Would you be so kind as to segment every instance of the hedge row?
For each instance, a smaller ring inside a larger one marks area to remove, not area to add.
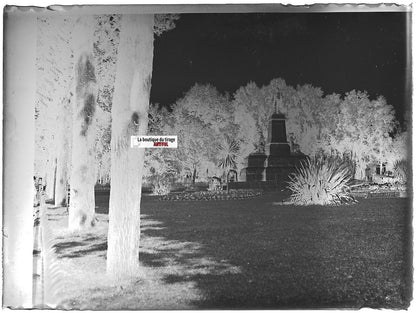
[[[236,200],[257,197],[263,194],[263,190],[249,189],[241,189],[239,190],[230,190],[228,194],[227,191],[202,191],[192,192],[172,193],[163,196],[158,199],[161,201],[200,201],[223,200]]]

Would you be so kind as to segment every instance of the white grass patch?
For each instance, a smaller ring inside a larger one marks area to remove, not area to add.
[[[148,218],[147,220],[148,216],[143,214],[141,216],[141,226],[150,226],[163,225],[163,222],[158,221],[149,219]]]
[[[284,200],[286,201],[276,202],[272,202],[272,205],[295,205],[295,203],[293,201],[289,200]]]

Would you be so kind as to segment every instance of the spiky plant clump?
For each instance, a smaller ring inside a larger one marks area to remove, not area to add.
[[[296,204],[301,205],[338,205],[355,201],[349,191],[348,183],[352,177],[351,172],[347,164],[342,163],[338,160],[331,158],[313,158],[307,160],[301,164],[296,173],[290,176],[288,188],[293,192],[291,196],[291,201]]]
[[[409,171],[407,161],[405,160],[399,160],[401,161],[396,161],[393,168],[394,173],[394,177],[396,178],[398,182],[402,183],[406,183],[407,182],[408,172]]]

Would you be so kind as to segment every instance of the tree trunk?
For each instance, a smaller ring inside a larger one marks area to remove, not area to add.
[[[111,165],[111,185],[109,211],[108,249],[107,256],[107,272],[114,280],[121,281],[124,277],[138,276],[139,260],[140,214],[141,189],[144,158],[144,149],[130,148],[130,136],[135,135],[145,135],[147,131],[153,55],[153,27],[154,19],[153,15],[131,15],[127,14],[122,16],[120,40],[117,59],[117,68],[112,110]]]
[[[59,127],[59,135],[57,143],[58,144],[57,161],[56,185],[55,192],[55,206],[61,206],[66,205],[67,191],[66,187],[68,179],[67,175],[69,158],[70,149],[69,148],[69,134],[68,130],[69,122],[68,118],[70,114],[69,106],[72,101],[68,98],[64,100],[63,105],[61,112]]]
[[[381,148],[380,149],[380,175],[383,175],[383,162]]]
[[[51,155],[49,161],[48,159],[47,171],[45,177],[44,185],[46,185],[45,191],[46,195],[46,200],[54,199],[54,188],[55,184],[56,164],[56,157],[53,155]]]
[[[226,183],[227,195],[229,192],[229,170],[227,170],[226,179]]]
[[[355,157],[356,160],[355,165],[355,173],[354,178],[360,180],[366,179],[365,178],[365,174],[366,162],[363,161],[360,155],[359,157]]]
[[[34,187],[33,179],[34,167],[34,113],[36,85],[36,72],[35,68],[36,56],[36,44],[37,32],[36,15],[31,12],[18,9],[14,7],[5,7],[4,12],[4,76],[5,80],[4,99],[4,128],[3,141],[4,145],[3,190],[3,307],[24,308],[32,307],[33,227],[33,209]]]
[[[195,185],[196,177],[196,167],[194,167],[192,177],[192,185]]]
[[[73,35],[74,44],[75,96],[73,109],[72,128],[72,160],[70,188],[70,201],[68,225],[70,229],[74,230],[94,226],[95,205],[94,196],[95,168],[93,164],[94,160],[94,139],[95,133],[93,119],[96,107],[96,81],[93,54],[93,44],[94,22],[93,16],[84,15],[77,20]]]
[[[55,206],[62,206],[66,205],[66,196],[67,190],[66,192],[67,178],[68,152],[66,151],[59,151],[59,153],[57,161],[57,175],[56,179],[55,200]],[[61,146],[60,149],[64,149]]]

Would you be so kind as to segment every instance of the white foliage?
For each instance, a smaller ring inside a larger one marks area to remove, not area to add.
[[[47,167],[48,159],[53,159],[56,155],[57,134],[56,131],[58,127],[60,110],[64,108],[66,99],[70,98],[70,94],[73,75],[72,71],[73,65],[73,52],[70,45],[73,22],[70,18],[59,16],[38,17],[37,56],[37,88],[35,112],[36,119],[35,124],[36,128],[35,139],[35,175],[46,177],[46,172],[50,171]]]

